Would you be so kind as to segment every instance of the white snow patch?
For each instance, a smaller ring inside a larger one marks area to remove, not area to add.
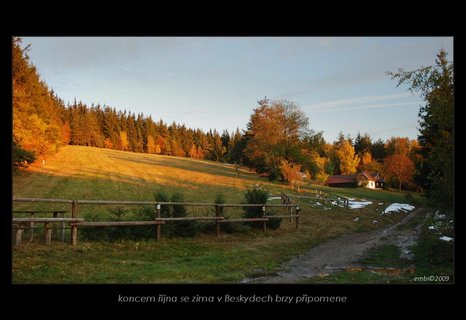
[[[404,212],[412,211],[415,207],[411,205],[407,204],[394,203],[385,209],[385,211],[381,214],[389,214],[389,213],[401,211]]]
[[[356,209],[363,208],[368,205],[369,205],[373,203],[370,201],[349,201],[348,204],[350,209]]]
[[[443,220],[445,218],[445,214],[438,214],[438,212],[437,214],[438,210],[435,215],[434,219],[437,220]]]
[[[340,202],[333,200],[331,203],[332,205],[337,206],[343,207],[344,205]]]
[[[453,242],[453,238],[447,236],[443,236],[438,239],[449,242]]]
[[[377,204],[380,206],[381,205],[385,205],[383,204],[385,203],[381,202]]]
[[[356,217],[352,220],[355,222],[359,221],[359,217]]]
[[[429,226],[428,229],[431,230],[436,230],[437,229],[436,226]]]
[[[373,223],[374,224],[378,223],[378,220],[373,220],[372,224]]]

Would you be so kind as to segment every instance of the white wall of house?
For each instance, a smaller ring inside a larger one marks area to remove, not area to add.
[[[367,185],[366,183],[366,188],[373,189],[375,189],[375,181],[368,181]]]

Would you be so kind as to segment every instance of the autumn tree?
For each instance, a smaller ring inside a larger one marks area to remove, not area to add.
[[[385,148],[388,156],[389,155],[400,154],[407,155],[410,153],[411,149],[411,142],[409,138],[405,137],[392,137],[388,140],[387,140]]]
[[[147,139],[146,150],[147,148],[147,153],[155,154],[157,150],[157,144],[156,146],[155,141],[152,135],[148,135]]]
[[[383,169],[384,175],[387,179],[391,179],[396,181],[398,185],[399,191],[401,191],[402,184],[406,184],[412,181],[413,176],[414,172],[414,167],[413,163],[408,156],[401,154],[394,154],[386,158],[383,165]]]
[[[120,140],[121,150],[126,151],[124,150],[128,150],[129,146],[129,142],[128,140],[127,133],[124,131],[120,131]]]
[[[301,166],[300,164],[294,164],[285,160],[281,160],[280,164],[282,173],[285,181],[287,181],[291,186],[299,191],[299,183],[302,181]]]
[[[351,174],[356,173],[358,164],[359,164],[360,160],[359,156],[355,154],[355,151],[352,145],[349,141],[345,139],[341,142],[338,143],[335,147],[335,154],[338,159],[340,172],[343,174]]]
[[[12,88],[13,116],[13,135],[15,142],[22,150],[33,152],[36,156],[40,156],[50,154],[57,152],[60,146],[67,143],[62,141],[63,136],[61,131],[63,123],[61,120],[60,115],[63,105],[61,100],[57,98],[53,91],[48,88],[45,82],[41,80],[35,67],[29,60],[27,53],[29,46],[21,49],[21,39],[14,37],[12,45]]]
[[[454,180],[453,164],[454,152],[454,96],[453,63],[447,60],[447,52],[442,49],[438,54],[434,65],[411,71],[400,69],[396,72],[387,72],[387,74],[398,81],[397,86],[408,83],[409,91],[419,93],[426,104],[420,108],[419,115],[420,119],[419,123],[420,127],[418,139],[420,147],[419,152],[422,158],[417,165],[416,181],[425,189],[428,196],[435,201],[437,205],[444,207],[448,211],[452,212],[453,206]]]
[[[259,171],[268,172],[275,176],[279,176],[280,160],[294,161],[298,157],[300,152],[299,147],[300,142],[308,130],[308,119],[302,110],[294,103],[286,100],[270,102],[266,97],[265,99],[258,101],[259,107],[254,110],[247,127],[247,144],[245,150],[245,154],[251,166]]]
[[[370,152],[364,152],[361,157],[360,162],[362,165],[366,165],[372,162],[373,161],[372,156]]]

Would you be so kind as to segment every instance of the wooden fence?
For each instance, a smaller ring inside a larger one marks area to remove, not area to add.
[[[161,235],[161,229],[162,225],[168,222],[199,220],[211,220],[216,222],[216,232],[219,237],[221,233],[221,224],[236,222],[255,222],[263,224],[263,230],[266,231],[267,223],[270,219],[285,218],[295,219],[296,229],[299,227],[299,214],[301,209],[297,206],[290,204],[228,204],[177,202],[133,201],[93,200],[41,199],[43,198],[14,198],[13,202],[20,202],[59,203],[71,205],[71,218],[56,218],[56,212],[65,213],[66,211],[59,210],[41,211],[31,210],[12,211],[15,213],[31,213],[31,218],[12,218],[13,224],[17,225],[16,232],[16,245],[21,244],[21,239],[23,230],[29,227],[32,231],[34,227],[34,223],[44,223],[46,238],[46,244],[50,244],[51,236],[51,228],[50,224],[59,222],[61,225],[62,234],[64,234],[64,224],[68,223],[71,230],[71,244],[76,246],[78,238],[78,227],[106,227],[129,226],[156,225],[155,238],[160,241]],[[78,217],[78,204],[105,205],[149,205],[154,206],[154,219],[147,221],[84,221],[84,219]],[[181,217],[161,217],[161,210],[162,206],[193,206],[214,207],[215,216]],[[263,217],[253,218],[227,219],[221,215],[221,208],[229,208],[262,207]],[[285,208],[285,214],[281,215],[267,215],[267,208],[276,207]],[[36,218],[32,216],[39,212],[54,212],[54,218]]]
[[[279,195],[282,204],[292,204],[291,198],[304,199],[312,201],[316,201],[331,202],[336,201],[337,203],[341,203],[346,213],[349,207],[349,199],[335,194],[326,192],[316,189],[315,190],[315,195],[293,195],[289,194],[287,195],[283,193]]]

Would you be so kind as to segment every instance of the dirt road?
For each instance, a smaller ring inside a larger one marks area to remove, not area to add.
[[[310,277],[316,276],[323,273],[332,273],[337,271],[341,268],[352,264],[363,258],[369,249],[379,245],[391,243],[399,246],[403,254],[409,257],[409,252],[408,247],[414,245],[420,228],[404,230],[398,228],[412,219],[416,215],[421,213],[421,209],[418,209],[409,214],[398,223],[389,227],[372,231],[367,233],[357,233],[347,234],[317,246],[306,253],[294,258],[283,265],[277,276],[271,277],[262,277],[244,280],[243,283],[296,283]]]

